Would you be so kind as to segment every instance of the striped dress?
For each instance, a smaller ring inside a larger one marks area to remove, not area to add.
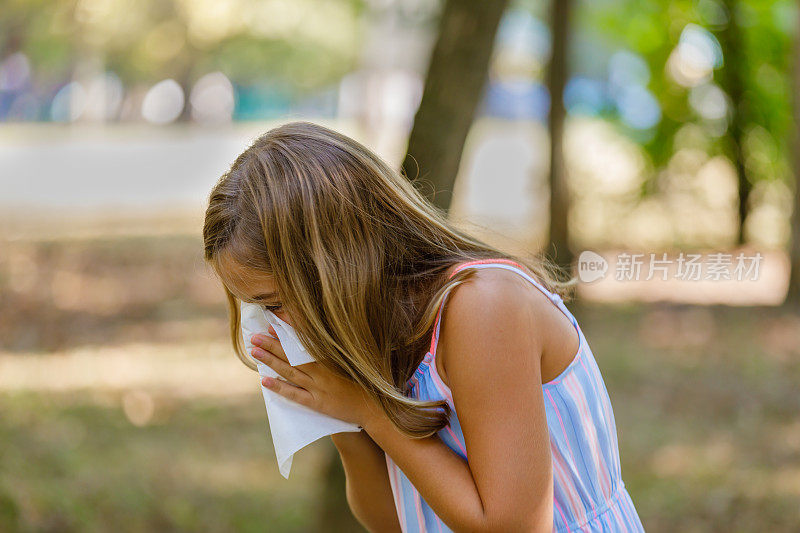
[[[504,268],[520,274],[546,295],[571,321],[579,336],[579,348],[571,363],[558,377],[542,385],[550,442],[554,485],[553,532],[640,532],[644,530],[633,503],[622,480],[615,422],[608,394],[595,359],[577,322],[559,296],[548,291],[517,263],[504,259],[470,261],[460,264],[450,276],[464,268]],[[438,375],[435,360],[443,302],[438,311],[430,349],[409,381],[410,396],[424,400],[446,400],[451,409],[450,423],[437,433],[448,447],[463,458],[467,458],[466,444],[455,409],[451,392]],[[403,532],[452,532],[435,513],[393,460],[386,454],[388,473],[400,524]]]

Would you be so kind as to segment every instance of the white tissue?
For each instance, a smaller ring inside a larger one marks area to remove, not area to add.
[[[294,454],[307,445],[325,436],[342,432],[356,432],[361,430],[359,426],[320,413],[290,400],[261,385],[280,474],[288,480]],[[250,353],[253,347],[250,337],[258,332],[274,338],[268,331],[268,326],[272,325],[290,364],[295,366],[315,361],[300,342],[293,328],[273,313],[256,304],[240,302],[241,327],[245,349],[249,357],[256,363],[260,377],[275,377],[282,379],[274,370],[252,357]]]

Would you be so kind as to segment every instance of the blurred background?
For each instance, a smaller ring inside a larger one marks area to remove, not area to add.
[[[202,220],[209,189],[250,141],[270,128],[293,119],[318,122],[361,140],[406,174],[455,221],[504,250],[543,253],[580,271],[581,251],[609,269],[601,279],[580,282],[573,308],[593,347],[615,409],[624,478],[647,531],[796,531],[800,520],[800,227],[798,216],[798,3],[787,0],[101,0],[5,0],[0,7],[0,531],[358,531],[345,502],[341,467],[328,439],[299,452],[289,481],[279,477],[257,377],[236,359],[229,342],[223,290],[202,261]],[[758,271],[743,279],[719,274],[722,256],[732,272],[737,256],[760,257]],[[699,255],[700,279],[680,279],[680,257]],[[642,254],[641,276],[623,270],[622,254]]]

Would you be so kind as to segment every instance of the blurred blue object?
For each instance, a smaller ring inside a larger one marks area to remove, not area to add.
[[[548,113],[550,100],[546,89],[541,83],[526,81],[493,81],[488,84],[480,107],[479,114],[489,116],[513,119],[529,119],[541,121],[545,121]]]
[[[565,106],[568,113],[572,114],[583,115],[596,116],[601,114],[610,107],[610,103],[607,93],[605,85],[602,81],[582,76],[575,76],[569,80],[565,88],[564,97]]]
[[[233,116],[233,120],[261,120],[281,117],[291,110],[292,99],[290,90],[275,86],[265,85],[250,85],[244,86],[235,84],[237,98]]]

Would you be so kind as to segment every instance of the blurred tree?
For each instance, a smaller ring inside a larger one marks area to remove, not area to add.
[[[606,60],[600,53],[606,48],[609,54],[619,50],[631,52],[645,61],[648,73],[643,81],[657,100],[662,113],[659,121],[650,128],[642,130],[634,129],[623,120],[620,109],[625,94],[608,94],[610,99],[600,115],[615,122],[621,131],[643,147],[656,169],[665,167],[674,153],[673,142],[675,134],[688,122],[696,120],[689,105],[688,91],[671,77],[667,65],[683,28],[694,19],[692,0],[664,2],[660,0],[627,0],[595,2],[583,0],[575,11],[575,30],[578,35],[586,34],[592,38],[584,40],[581,47],[574,47],[575,70],[606,82],[606,91],[610,93],[611,73]],[[653,178],[644,184],[642,194],[646,195],[655,191]]]
[[[572,0],[551,0],[551,20],[552,52],[547,71],[547,84],[550,96],[549,126],[550,148],[550,165],[549,174],[550,196],[550,239],[553,249],[553,261],[562,268],[569,269],[574,258],[569,245],[568,219],[569,207],[569,195],[566,182],[563,148],[564,120],[565,120],[564,90],[569,72],[569,66],[567,60],[567,50],[570,37],[570,14],[572,7]]]
[[[508,0],[447,0],[440,16],[438,35],[428,67],[422,99],[414,119],[414,123],[409,139],[407,153],[402,165],[405,175],[412,179],[420,173],[434,186],[429,199],[438,207],[446,211],[450,208],[453,186],[457,175],[465,141],[483,92],[497,29]]]
[[[693,131],[702,133],[702,143],[691,146],[706,152],[708,156],[725,155],[737,168],[739,187],[742,193],[736,212],[751,213],[775,194],[763,192],[784,189],[791,179],[790,167],[792,114],[790,107],[789,67],[794,29],[795,0],[675,0],[668,2],[657,0],[620,0],[616,2],[582,2],[577,10],[579,34],[587,32],[596,37],[585,43],[576,56],[579,72],[588,71],[594,77],[611,76],[596,66],[598,55],[588,48],[606,46],[630,51],[645,60],[648,68],[647,87],[661,109],[660,121],[649,129],[638,130],[625,123],[619,100],[610,102],[612,108],[608,115],[622,130],[643,147],[654,168],[642,185],[641,196],[658,193],[660,173],[681,148],[680,135],[687,125],[696,126]],[[747,223],[732,239],[741,241],[750,231]],[[724,102],[716,96],[721,89]]]
[[[745,243],[745,224],[748,212],[752,185],[745,162],[745,157],[743,144],[748,122],[752,120],[748,115],[748,103],[745,97],[745,83],[747,65],[745,60],[740,25],[740,14],[737,0],[724,0],[723,4],[726,10],[728,20],[718,35],[724,58],[724,64],[721,70],[720,84],[730,99],[728,134],[726,140],[728,156],[736,169],[738,188],[738,225],[737,244]]]
[[[792,62],[792,84],[793,88],[792,96],[794,124],[793,133],[794,150],[793,154],[794,188],[794,200],[792,222],[790,256],[791,271],[787,302],[792,306],[800,307],[800,9],[798,9],[795,17],[796,31],[794,43],[794,52]]]

